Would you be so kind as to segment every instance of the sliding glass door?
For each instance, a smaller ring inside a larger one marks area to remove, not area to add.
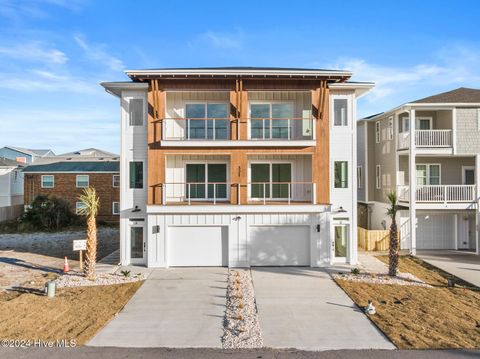
[[[289,195],[291,196],[290,189],[289,189],[291,181],[291,163],[252,163],[250,167],[251,171],[251,178],[250,197],[254,199],[288,199]]]
[[[293,103],[268,103],[266,104],[251,104],[250,109],[250,138],[255,139],[291,139],[291,129],[290,122],[294,115]]]
[[[211,200],[215,199],[219,200],[223,200],[227,199],[227,165],[224,163],[214,163],[210,164],[200,163],[190,163],[186,165],[186,197],[190,199],[205,200]]]
[[[186,104],[185,108],[187,121],[187,139],[202,139],[215,140],[228,139],[229,135],[228,105],[224,103],[195,103],[193,104]]]

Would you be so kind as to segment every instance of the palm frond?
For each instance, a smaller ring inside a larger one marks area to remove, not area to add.
[[[79,214],[84,216],[95,217],[97,216],[100,204],[99,202],[99,198],[96,194],[96,190],[92,187],[88,187],[83,190],[83,194],[81,194],[78,198],[84,206],[80,209],[78,211]]]
[[[396,191],[393,190],[387,194],[387,198],[390,205],[387,210],[387,215],[393,219],[395,219],[398,211],[398,197]]]

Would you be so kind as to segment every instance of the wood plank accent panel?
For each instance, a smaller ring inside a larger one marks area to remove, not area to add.
[[[166,92],[159,89],[157,81],[153,81],[149,89],[148,96],[148,166],[147,170],[148,180],[148,205],[161,204],[162,196],[162,190],[161,185],[164,181],[165,177],[165,156],[160,146],[162,124],[159,120],[159,117],[164,118],[166,102]]]
[[[239,100],[239,92],[238,94],[239,86],[239,81],[235,79],[235,90],[231,90],[230,93],[230,119],[231,139],[233,140],[237,140],[238,138],[238,132],[239,120],[238,122],[239,114],[239,110],[238,106]]]
[[[329,121],[329,100],[329,89],[324,87],[323,91],[320,85],[316,90],[312,91],[312,113],[316,119],[316,135],[317,139],[316,144],[312,158],[312,178],[317,188],[317,204],[330,204],[330,150]]]
[[[240,80],[239,85],[240,85],[239,90],[239,98],[240,102],[239,104],[240,112],[239,116],[240,132],[240,140],[248,140],[248,122],[249,108],[248,95],[248,91],[244,90],[243,80]]]
[[[247,173],[248,163],[247,156],[244,152],[239,150],[236,150],[231,153],[230,158],[230,178],[232,185],[231,192],[231,196],[230,203],[234,204],[238,204],[238,184],[241,183],[240,190],[240,204],[247,204]]]

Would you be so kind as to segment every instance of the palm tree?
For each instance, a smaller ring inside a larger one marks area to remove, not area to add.
[[[398,199],[396,191],[392,191],[387,194],[387,198],[391,206],[387,210],[387,214],[391,219],[391,223],[389,233],[389,276],[396,276],[397,272],[399,257],[399,251],[398,230],[396,220],[396,216],[398,209]]]
[[[96,218],[99,208],[99,199],[94,188],[90,187],[84,189],[83,194],[79,196],[79,200],[85,205],[79,210],[79,214],[87,217],[87,238],[85,262],[84,270],[84,274],[88,279],[93,280],[95,279],[95,272],[97,245],[97,235]]]

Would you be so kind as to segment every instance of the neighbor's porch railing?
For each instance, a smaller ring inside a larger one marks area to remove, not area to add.
[[[452,136],[453,132],[451,129],[441,130],[415,130],[415,145],[418,147],[434,148],[438,147],[445,148],[452,147]],[[397,149],[408,149],[410,145],[409,140],[409,133],[407,132],[405,133],[399,133],[397,139]]]
[[[439,203],[458,203],[471,202],[475,201],[476,195],[476,185],[423,185],[421,186],[417,186],[416,191],[416,201],[420,202]],[[409,201],[409,186],[398,186],[397,189],[399,200],[405,201]]]

